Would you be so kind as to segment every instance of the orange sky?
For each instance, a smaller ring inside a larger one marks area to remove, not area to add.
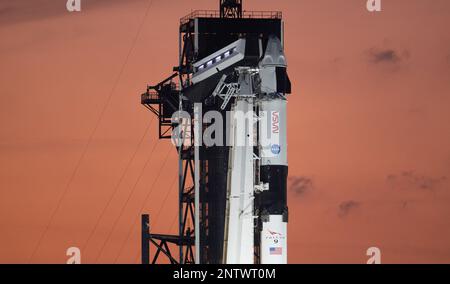
[[[157,141],[156,123],[152,124],[127,172],[121,177],[153,117],[140,103],[139,95],[148,83],[155,83],[169,75],[177,60],[179,18],[196,9],[216,9],[218,1],[154,0],[134,45],[134,40],[145,13],[148,0],[82,0],[82,12],[69,14],[65,9],[65,0],[0,1],[0,263],[66,263],[66,248],[73,246],[82,248],[82,263],[136,263],[139,255],[139,218],[141,208],[154,216],[154,231],[174,233],[177,200],[174,182],[177,168],[176,153],[168,141]],[[450,263],[450,132],[448,126],[450,119],[450,2],[446,0],[383,0],[383,12],[375,14],[367,13],[364,0],[245,0],[244,5],[246,10],[282,10],[285,21],[285,43],[293,92],[289,100],[289,263],[366,263],[366,248],[377,245],[381,250],[383,263]],[[56,208],[57,212],[38,247],[39,240]],[[70,185],[58,208],[57,204],[70,180]],[[91,132],[94,136],[85,151]]]

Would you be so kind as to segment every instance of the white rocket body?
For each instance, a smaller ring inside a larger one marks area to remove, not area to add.
[[[238,98],[233,107],[233,112],[231,124],[232,129],[231,134],[234,146],[230,152],[230,170],[228,179],[230,186],[228,193],[227,227],[226,244],[227,242],[226,259],[226,264],[254,264],[254,206],[253,202],[254,198],[254,169],[253,148],[252,144],[253,138],[253,123],[245,120],[243,116],[233,115],[237,112],[253,114],[253,99],[249,100]],[[241,140],[244,144],[240,145]]]
[[[261,249],[260,253],[261,257],[261,264],[287,264],[287,222],[283,221],[283,215],[269,215],[269,219],[268,222],[262,222],[263,225],[261,233],[261,244],[260,242]]]
[[[286,198],[284,195],[286,182],[279,179],[284,179],[288,178],[281,173],[287,172],[288,163],[287,160],[287,132],[286,125],[287,121],[286,116],[287,101],[281,97],[261,101],[259,107],[261,120],[259,126],[260,150],[260,164],[262,175],[266,175],[265,182],[269,182],[269,189],[262,208],[260,217],[262,225],[260,233],[260,252],[262,264],[287,264],[287,216],[284,217],[285,202]]]
[[[261,166],[279,165],[288,166],[287,157],[287,132],[286,128],[287,118],[286,114],[287,102],[283,97],[274,97],[276,98],[265,99],[259,102],[259,112],[260,116],[259,133]]]
[[[228,178],[227,203],[224,242],[224,259],[227,264],[249,264],[254,263],[255,247],[255,240],[259,245],[260,250],[259,254],[261,264],[287,264],[287,224],[288,220],[287,199],[287,178],[288,172],[287,149],[287,101],[284,93],[290,93],[290,83],[286,73],[287,66],[282,45],[279,39],[275,37],[270,37],[264,55],[259,64],[258,69],[246,67],[236,69],[239,73],[239,92],[234,95],[235,99],[231,107],[232,113],[241,112],[247,113],[251,111],[250,124],[244,122],[245,118],[233,117],[230,126],[232,140],[236,142],[240,136],[250,144],[230,146]],[[223,79],[216,87],[218,95],[222,89]],[[257,144],[253,145],[253,130],[257,135]],[[223,97],[226,104],[230,98],[225,95]],[[252,114],[256,110],[257,116]],[[256,154],[254,145],[258,150]]]
[[[286,61],[281,43],[278,38],[269,38],[265,54],[260,63],[259,72],[261,81],[260,92],[262,93],[259,103],[260,122],[259,127],[260,170],[261,180],[269,185],[268,191],[262,192],[259,206],[260,230],[260,256],[261,264],[287,264],[287,205],[286,188],[288,167],[287,154],[287,101],[283,92],[284,85],[283,75],[286,76]]]

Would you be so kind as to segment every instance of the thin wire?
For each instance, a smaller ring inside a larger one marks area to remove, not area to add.
[[[84,159],[96,133],[104,116],[122,76],[131,54],[135,47],[138,38],[152,2],[153,1],[149,0],[148,6],[143,19],[139,27],[130,49],[121,68],[117,78],[110,92],[98,118],[92,131],[89,136],[88,140],[77,163],[62,194],[60,196],[57,202],[57,205],[51,214],[49,221],[47,223],[43,232],[39,238],[38,241],[29,258],[28,263],[30,263],[39,249],[52,224],[57,213],[60,209],[61,205],[67,194],[78,172],[82,162]]]
[[[178,218],[178,214],[176,214],[175,217],[174,217],[170,227],[169,226],[169,231],[170,233],[173,228]]]
[[[155,218],[154,219],[155,221],[153,226],[152,224],[152,227],[156,227],[156,225],[159,219],[160,214],[162,210],[167,202],[168,198],[172,192],[172,190],[174,186],[178,176],[175,176],[175,177],[170,187],[169,186],[169,190],[166,191],[166,194],[157,213]],[[115,262],[116,264],[117,262],[117,261],[120,256],[120,252],[119,251],[119,255],[116,257]],[[148,201],[148,200],[144,200],[144,206]],[[134,228],[136,223],[135,223],[132,228]],[[139,252],[137,256],[138,258],[139,256]],[[142,212],[141,213],[142,215]],[[153,218],[152,219],[153,221]]]
[[[90,241],[95,234],[99,225],[100,225],[100,222],[103,218],[112,201],[118,192],[120,186],[128,171],[136,157],[139,150],[140,149],[149,130],[154,121],[154,119],[152,119],[150,123],[147,126],[145,131],[143,135],[139,141],[134,152],[130,158],[119,179],[114,188],[113,192],[110,196],[106,204],[103,208],[101,213],[99,217],[98,217],[94,227],[86,241],[82,247],[82,251],[83,251],[87,248]]]
[[[174,224],[175,226],[177,219],[178,221],[178,214],[176,213],[172,221],[168,231],[170,233],[174,227]],[[136,259],[135,263],[140,263],[140,255],[141,251],[139,249],[137,256],[136,255]]]
[[[115,220],[113,224],[112,228],[109,232],[107,237],[103,243],[100,250],[99,254],[97,256],[95,261],[97,261],[104,249],[107,243],[111,237],[113,232],[117,226],[118,223],[125,210],[125,209],[130,201],[132,196],[133,196],[138,184],[143,176],[145,172],[145,170],[150,162],[157,145],[159,144],[159,140],[157,140],[155,144],[153,146],[149,156],[148,157],[140,173],[129,194],[128,195],[126,200],[122,207],[118,216]]]
[[[140,209],[138,212],[140,213],[144,210],[146,202],[151,195],[155,186],[156,182],[157,182],[168,159],[170,152],[171,148],[172,150],[172,146],[171,144],[169,150],[167,153],[163,163],[159,170],[159,171],[150,188],[149,192],[148,192]],[[125,245],[128,241],[130,237],[134,227],[136,226],[138,220],[136,220],[129,230],[128,233],[127,237],[125,241],[122,245],[116,258],[115,261],[117,261],[117,259],[120,255]]]
[[[164,200],[159,209],[157,213],[155,218],[152,219],[156,221],[152,225],[156,227],[157,222],[158,223],[161,212],[164,207],[164,206],[167,202],[168,198],[173,191],[172,190],[174,186],[176,181],[177,181],[178,176],[175,176],[175,177],[171,185],[166,193]],[[147,203],[148,203],[148,200],[144,201]],[[143,213],[142,211],[141,213]]]

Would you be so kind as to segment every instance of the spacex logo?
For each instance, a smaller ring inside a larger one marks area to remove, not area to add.
[[[286,237],[282,234],[278,232],[272,231],[268,229],[267,230],[268,233],[265,238],[267,240],[272,240],[274,244],[278,244],[279,242],[279,240],[284,240],[285,238]]]
[[[274,231],[268,230],[269,234],[273,236],[280,236],[281,238],[282,234]]]

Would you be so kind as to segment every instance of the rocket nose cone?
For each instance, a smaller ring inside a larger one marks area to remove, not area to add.
[[[283,47],[279,38],[275,36],[270,36],[267,45],[265,53],[263,58],[260,63],[261,68],[262,67],[271,66],[278,66],[287,67],[287,64],[285,56]]]

